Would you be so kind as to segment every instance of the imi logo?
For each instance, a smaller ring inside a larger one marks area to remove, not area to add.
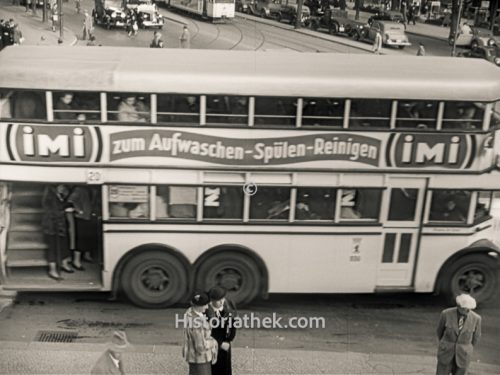
[[[407,134],[401,133],[391,135],[387,155],[387,165],[394,167],[404,168],[437,167],[455,169],[464,169],[470,167],[474,157],[475,149],[475,140],[471,134]]]
[[[20,125],[10,125],[9,131],[10,145],[9,153],[12,159],[21,161],[60,162],[85,162],[96,161],[97,157],[97,149],[94,145],[99,143],[100,136],[98,130],[91,127],[67,126],[46,126],[40,125],[34,126]]]

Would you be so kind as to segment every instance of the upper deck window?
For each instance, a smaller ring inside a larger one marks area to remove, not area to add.
[[[482,124],[484,116],[484,112],[485,104],[472,102],[446,102],[444,112],[442,127],[443,129],[458,130],[478,130],[482,129]]]
[[[295,125],[296,111],[296,99],[287,97],[255,97],[255,125]]]
[[[140,122],[150,122],[150,99],[148,95],[133,93],[108,93],[108,121],[115,121],[127,123]]]
[[[316,98],[303,98],[302,121],[302,125],[306,126],[309,125],[333,126],[342,127],[343,123],[345,103],[344,99]]]
[[[92,120],[93,121],[100,119],[100,101],[99,94],[95,92],[53,92],[53,103],[54,121],[59,122],[73,122],[77,121],[80,122]]]
[[[439,102],[435,101],[409,100],[399,100],[397,110],[396,127],[405,128],[428,129],[435,129],[437,121],[438,107]]]
[[[223,96],[207,95],[206,102],[206,118],[208,124],[212,123],[221,124],[219,123],[236,124],[248,124],[248,97],[242,96]]]
[[[200,120],[200,104],[199,95],[191,94],[193,95],[175,94],[159,94],[157,97],[157,119],[158,123],[182,123],[199,124]]]
[[[385,99],[351,99],[351,106],[349,124],[350,128],[376,129],[385,128],[389,128],[390,124],[392,101]]]
[[[47,120],[46,105],[46,97],[44,91],[35,91],[2,89],[0,92],[0,118],[14,118],[18,120]]]

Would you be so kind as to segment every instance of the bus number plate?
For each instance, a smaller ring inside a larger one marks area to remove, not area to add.
[[[102,170],[96,169],[89,169],[91,170],[87,170],[86,176],[86,180],[88,184],[101,184],[103,181],[103,174]]]

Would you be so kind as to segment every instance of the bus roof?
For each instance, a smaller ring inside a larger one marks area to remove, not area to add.
[[[496,66],[481,59],[474,59],[443,57],[387,56],[352,54],[238,51],[104,47],[19,46],[5,48],[0,55],[0,88],[25,88],[57,90],[164,93],[182,93],[322,97],[461,100],[492,101],[500,99],[500,70]]]

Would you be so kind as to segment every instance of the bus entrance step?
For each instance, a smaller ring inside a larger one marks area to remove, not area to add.
[[[6,257],[6,267],[38,267],[47,266],[48,264],[46,257],[45,251],[37,250],[25,250],[23,251],[16,251],[14,252],[8,251]]]

